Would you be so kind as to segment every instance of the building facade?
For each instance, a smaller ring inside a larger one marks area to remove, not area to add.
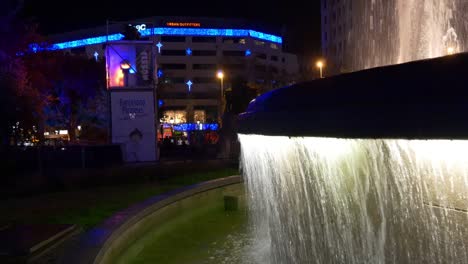
[[[127,22],[110,23],[106,26],[67,33],[51,37],[53,44],[51,49],[62,50],[73,53],[85,53],[90,57],[102,60],[105,55],[105,44],[110,41],[117,41],[124,38],[122,31],[124,25],[130,25],[139,31],[140,40],[153,41],[156,51],[154,76],[161,122],[170,124],[201,123],[215,123],[219,118],[219,110],[221,102],[221,90],[225,91],[231,89],[231,82],[233,78],[239,77],[256,86],[263,92],[295,82],[299,69],[296,55],[283,52],[282,46],[283,40],[281,36],[265,33],[255,28],[247,21],[240,19],[223,19],[176,17],[153,17]],[[216,76],[219,71],[223,72],[222,80]]]

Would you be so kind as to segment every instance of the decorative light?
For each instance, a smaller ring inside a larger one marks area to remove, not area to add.
[[[201,124],[195,123],[181,123],[183,124],[178,124],[173,126],[173,128],[175,131],[179,131],[184,132],[198,130],[214,130],[212,131],[218,130],[219,126],[217,123],[199,123]]]
[[[191,92],[191,87],[193,84],[194,83],[190,80],[189,79],[186,83],[186,84],[188,87],[188,91]]]
[[[186,54],[187,56],[191,56],[192,54],[192,50],[189,48],[186,49]]]
[[[272,42],[275,43],[282,44],[282,39],[281,37],[252,30],[238,29],[221,29],[199,28],[181,28],[159,27],[154,28],[148,28],[140,30],[141,36],[164,35],[196,36],[211,36],[234,37],[251,37]],[[58,43],[53,44],[48,50],[56,50],[67,49],[85,46],[105,43],[111,41],[116,41],[124,39],[124,35],[120,33],[94,37]],[[159,42],[157,46],[159,51],[163,45]]]
[[[53,44],[49,49],[50,50],[55,50],[68,49],[78,47],[91,45],[100,44],[110,41],[116,41],[121,40],[125,37],[124,36],[123,34],[117,33],[118,34],[113,34],[106,36],[102,36],[83,39]]]
[[[245,56],[250,56],[251,54],[251,52],[248,48],[245,52]]]
[[[96,50],[93,55],[97,63],[98,59],[99,54]]]
[[[160,68],[159,70],[158,68],[157,73],[158,78],[161,78],[163,76],[163,72]]]
[[[158,53],[161,53],[161,49],[163,46],[164,45],[160,42],[159,41],[156,45],[156,46],[158,49]]]

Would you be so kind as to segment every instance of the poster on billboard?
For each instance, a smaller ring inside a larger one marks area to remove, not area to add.
[[[146,87],[151,85],[155,81],[153,77],[153,61],[152,56],[153,42],[143,41],[118,41],[107,44],[106,49],[106,64],[108,75],[108,89],[117,88],[140,87]]]
[[[141,162],[156,161],[156,140],[155,119],[154,96],[153,90],[149,89],[140,89],[124,90],[119,89],[117,90],[111,90],[111,98],[112,142],[116,144],[121,144],[123,152],[123,157],[126,162]]]

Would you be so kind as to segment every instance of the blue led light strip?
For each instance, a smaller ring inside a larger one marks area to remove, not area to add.
[[[156,28],[150,28],[140,31],[141,36],[162,35],[170,35],[193,36],[217,36],[240,37],[245,37],[249,36],[263,40],[281,44],[283,39],[281,37],[252,30],[238,29],[220,29],[198,28],[180,28],[158,27]],[[53,44],[48,50],[56,50],[67,49],[104,43],[108,41],[116,41],[124,39],[124,35],[119,33],[106,36],[101,36],[77,40]]]
[[[53,44],[49,49],[50,50],[57,50],[66,49],[84,46],[104,43],[108,41],[113,41],[122,40],[125,36],[117,32],[117,34],[112,34],[108,36],[101,36],[72,41],[65,42]]]

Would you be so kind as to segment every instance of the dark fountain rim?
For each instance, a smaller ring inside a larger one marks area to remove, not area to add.
[[[370,69],[297,84],[268,92],[259,96],[250,103],[246,112],[239,115],[238,133],[277,136],[310,137],[357,138],[366,139],[468,139],[468,52],[454,55]]]

